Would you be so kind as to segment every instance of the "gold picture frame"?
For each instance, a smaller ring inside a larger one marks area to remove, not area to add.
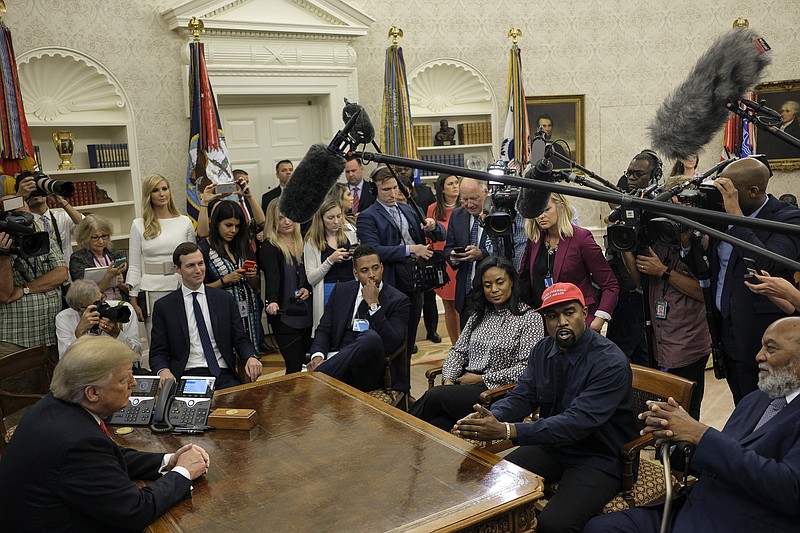
[[[543,115],[549,116],[553,123],[553,127],[551,140],[563,139],[568,145],[572,154],[572,159],[581,165],[585,165],[585,95],[581,94],[567,95],[533,96],[526,97],[526,106],[528,114],[530,135],[534,135],[538,128],[538,119]],[[552,163],[558,168],[563,166],[560,161],[554,159]]]
[[[765,154],[769,159],[771,168],[777,170],[795,170],[800,169],[800,149],[796,148],[767,132],[756,128],[755,134],[756,152]],[[786,80],[782,81],[766,82],[756,86],[754,93],[754,101],[765,100],[765,105],[779,112],[784,104],[789,101],[800,102],[800,80]],[[800,138],[800,112],[786,129],[788,133]]]

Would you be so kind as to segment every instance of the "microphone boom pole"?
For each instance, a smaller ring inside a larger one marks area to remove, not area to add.
[[[545,181],[528,179],[512,176],[500,176],[481,171],[460,167],[370,152],[353,152],[354,155],[364,160],[410,167],[434,172],[474,178],[485,181],[495,181],[508,185],[556,193],[609,203],[619,204],[621,208],[634,207],[660,214],[680,217],[684,215],[706,222],[747,227],[796,236],[800,236],[800,226],[761,219],[739,216],[698,208],[691,208],[680,205],[633,197],[622,193],[587,190]],[[731,243],[795,270],[800,270],[800,263],[742,241],[736,240]],[[715,237],[730,243],[734,238],[719,231]],[[683,220],[694,226],[692,219]]]

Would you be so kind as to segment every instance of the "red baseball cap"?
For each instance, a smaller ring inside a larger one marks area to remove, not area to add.
[[[576,300],[581,304],[581,307],[585,307],[585,301],[582,292],[578,287],[571,283],[558,282],[552,285],[544,290],[542,294],[542,306],[535,311],[541,311],[548,307],[565,302]]]

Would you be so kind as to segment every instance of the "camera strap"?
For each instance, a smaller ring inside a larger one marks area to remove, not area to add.
[[[53,234],[60,250],[63,250],[62,241],[62,237],[61,237],[59,228],[53,213],[49,209],[49,213],[52,225]]]

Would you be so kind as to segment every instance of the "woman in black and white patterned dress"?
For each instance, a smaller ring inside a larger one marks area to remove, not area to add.
[[[447,431],[451,430],[456,421],[473,411],[473,405],[478,402],[480,394],[488,389],[516,382],[523,371],[535,344],[546,335],[541,316],[523,302],[522,291],[518,275],[510,261],[499,257],[490,257],[479,263],[471,294],[475,304],[475,311],[468,320],[458,340],[449,353],[443,365],[443,385],[428,390],[411,408],[411,414]]]

